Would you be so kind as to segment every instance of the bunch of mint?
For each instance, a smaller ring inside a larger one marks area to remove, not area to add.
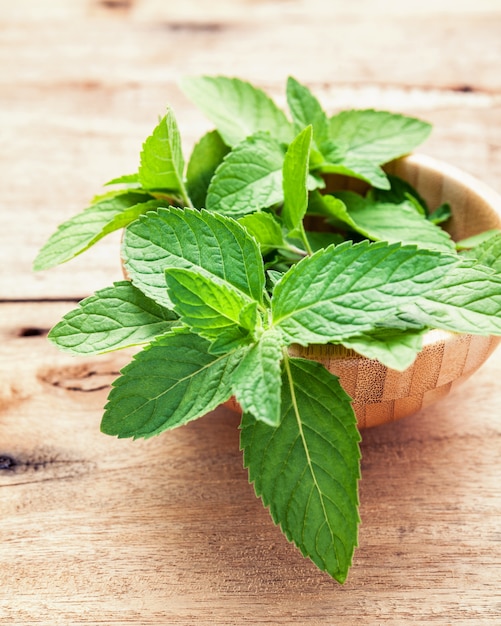
[[[431,327],[466,333],[501,334],[501,234],[490,231],[468,244],[455,244],[440,225],[450,217],[449,206],[430,207],[406,181],[385,174],[382,165],[415,149],[430,133],[430,124],[402,115],[372,110],[343,111],[329,118],[311,92],[291,77],[286,85],[290,118],[262,91],[243,81],[218,76],[185,79],[181,87],[217,127],[200,139],[185,167],[179,128],[170,109],[143,144],[138,172],[109,181],[114,190],[96,198],[88,209],[61,225],[36,257],[35,269],[44,269],[69,260],[112,231],[125,228],[121,253],[128,278],[84,300],[52,329],[49,337],[58,347],[74,354],[89,355],[144,344],[113,385],[102,421],[102,432],[121,437],[149,437],[199,418],[234,396],[242,408],[241,443],[251,482],[283,533],[321,569],[342,583],[346,579],[357,541],[360,467],[359,434],[350,399],[335,376],[318,363],[289,355],[290,344],[340,344],[400,371],[408,367],[421,349],[423,336]],[[325,192],[326,176],[340,174],[365,181],[368,191],[362,195],[351,191]],[[322,227],[313,231],[307,224],[321,221]]]

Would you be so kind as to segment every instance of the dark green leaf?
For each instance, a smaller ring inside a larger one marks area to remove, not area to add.
[[[270,509],[273,520],[279,525],[288,539],[296,544],[304,555],[309,557],[321,570],[325,570],[340,583],[345,581],[357,541],[358,516],[359,442],[360,438],[350,400],[335,377],[318,363],[301,359],[290,359],[282,384],[282,419],[277,429],[256,420],[248,413],[244,414],[242,422],[241,445],[244,451],[244,461],[257,494]]]
[[[194,148],[187,167],[187,181],[186,185],[189,196],[194,206],[200,209],[206,207],[206,198],[209,184],[217,168],[228,153],[229,149],[222,140],[220,134],[216,131],[211,131],[203,136]]]
[[[131,363],[124,368],[121,375],[113,384],[101,426],[103,433],[120,437],[146,438],[187,423],[204,415],[231,397],[231,375],[244,353],[238,350],[219,357],[208,352],[209,342],[186,331],[176,331],[159,338],[136,355]]]

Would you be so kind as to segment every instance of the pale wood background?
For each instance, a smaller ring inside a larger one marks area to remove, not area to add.
[[[238,449],[238,416],[222,409],[182,429],[145,442],[119,441],[99,434],[99,423],[109,384],[129,355],[77,360],[60,354],[46,342],[45,332],[80,298],[120,277],[116,237],[100,243],[96,251],[48,273],[32,274],[31,264],[36,252],[59,222],[83,208],[106,179],[136,169],[139,147],[168,102],[175,108],[188,151],[208,124],[175,86],[183,74],[218,73],[249,78],[281,102],[288,73],[311,86],[328,109],[374,106],[416,114],[435,123],[435,131],[422,150],[464,168],[501,191],[501,3],[497,0],[350,0],[15,0],[0,0],[0,168],[1,174],[0,263],[0,623],[8,625],[135,624],[225,625],[236,624],[367,625],[430,624],[475,626],[501,624],[501,425],[500,404],[501,354],[499,350],[473,379],[442,403],[398,423],[364,432],[360,545],[347,583],[341,587],[319,572],[283,539],[249,486]]]

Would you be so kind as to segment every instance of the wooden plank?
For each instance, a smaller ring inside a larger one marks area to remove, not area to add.
[[[364,432],[360,543],[348,582],[342,588],[320,572],[282,537],[248,484],[238,446],[238,416],[222,408],[190,425],[146,441],[119,440],[99,434],[99,421],[109,384],[125,357],[111,356],[80,360],[55,353],[35,330],[50,327],[71,304],[52,303],[32,305],[0,305],[2,335],[0,358],[3,394],[0,405],[0,509],[0,623],[15,626],[30,624],[217,624],[221,626],[249,622],[256,624],[428,624],[491,625],[501,618],[500,568],[501,504],[499,499],[501,419],[497,381],[501,375],[501,354],[499,350],[471,380],[441,403],[405,420]],[[5,387],[17,386],[17,394],[5,403]]]

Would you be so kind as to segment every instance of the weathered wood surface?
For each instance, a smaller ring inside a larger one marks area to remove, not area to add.
[[[348,582],[342,588],[322,574],[283,539],[249,486],[238,449],[238,417],[224,408],[182,429],[148,441],[119,441],[99,434],[99,421],[110,383],[127,358],[124,354],[81,360],[62,355],[46,342],[45,331],[79,298],[120,278],[116,237],[98,245],[98,256],[84,256],[54,271],[34,275],[30,268],[33,256],[57,224],[83,207],[106,179],[135,169],[140,144],[167,103],[174,105],[188,149],[208,124],[180,93],[175,81],[183,74],[214,73],[237,74],[255,81],[280,101],[288,73],[310,84],[328,108],[376,106],[422,115],[436,124],[435,132],[422,151],[448,160],[501,189],[501,7],[497,0],[396,2],[282,1],[38,0],[0,1],[0,120],[2,188],[0,229],[0,625],[129,624],[346,624],[449,624],[474,626],[501,623],[501,415],[500,406],[501,352],[495,353],[481,371],[445,401],[409,419],[364,433],[360,544]]]

